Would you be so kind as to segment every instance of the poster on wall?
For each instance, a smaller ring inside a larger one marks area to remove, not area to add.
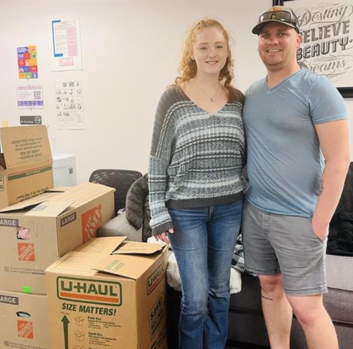
[[[82,90],[82,82],[79,80],[71,80],[67,81],[56,81],[55,84],[56,111],[57,121],[57,125],[58,129],[84,129],[83,101]]]
[[[51,64],[52,71],[57,71],[82,70],[81,44],[80,35],[79,16],[74,14],[75,15],[58,16],[50,20],[50,37],[52,45]]]
[[[302,35],[302,43],[297,52],[297,58],[300,65],[318,74],[327,76],[335,85],[340,90],[353,89],[353,1],[318,2],[300,1],[284,1],[284,5],[292,8],[298,17],[300,30]]]
[[[44,108],[43,91],[43,86],[34,84],[32,85],[19,85],[16,87],[17,93],[17,101],[18,109],[35,109]]]
[[[36,46],[32,45],[33,46],[17,47],[17,55],[18,69],[19,79],[36,79],[38,78],[38,74],[37,55]]]

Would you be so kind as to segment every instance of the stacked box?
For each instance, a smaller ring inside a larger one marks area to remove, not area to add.
[[[114,349],[120,348],[129,349],[167,349],[166,326],[166,282],[165,273],[167,265],[167,246],[159,244],[152,244],[136,242],[123,242],[125,238],[117,237],[95,238],[75,251],[69,253],[48,267],[46,271],[48,306],[48,323],[51,349],[73,348]]]
[[[29,293],[46,294],[45,279],[45,269],[51,264],[66,253],[73,250],[91,238],[95,237],[98,227],[111,219],[114,213],[114,189],[99,184],[89,183],[84,183],[75,187],[65,188],[61,190],[52,190],[36,197],[0,210],[0,289],[4,290]]]
[[[46,190],[53,187],[52,155],[48,137],[47,128],[43,125],[38,125],[34,126],[30,126],[8,127],[0,128],[0,138],[2,149],[2,153],[0,153],[0,209],[16,203],[23,201],[40,194]]]
[[[0,290],[0,312],[1,316],[0,337],[0,348],[42,349],[50,349],[47,320],[47,311],[46,296],[42,295],[30,295],[22,293]]]

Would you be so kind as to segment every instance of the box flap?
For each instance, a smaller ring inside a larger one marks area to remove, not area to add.
[[[107,273],[132,279],[137,279],[142,276],[147,269],[154,264],[155,260],[156,259],[140,256],[116,255],[112,255],[100,261],[93,269],[97,270],[101,272]]]
[[[120,247],[120,248],[116,250],[113,254],[134,254],[145,255],[149,255],[153,254],[162,250],[167,245],[164,243],[149,243],[141,242],[125,241]]]
[[[116,236],[112,237],[104,237],[94,238],[87,241],[87,242],[75,249],[75,252],[96,253],[101,254],[105,256],[112,254],[123,242],[127,237],[125,236]]]
[[[41,217],[56,217],[59,215],[69,207],[73,204],[73,202],[67,201],[44,201],[27,212],[24,214],[27,216],[37,216],[39,211]]]
[[[54,272],[58,272],[64,274],[70,274],[74,272],[78,272],[82,273],[86,275],[91,275],[97,272],[93,269],[103,258],[102,256],[97,254],[83,253],[78,253],[75,251],[70,251],[62,257],[58,259],[53,263],[46,268],[45,271],[47,273]]]
[[[54,197],[50,200],[57,201],[55,200],[62,201],[72,201],[74,208],[78,207],[94,199],[99,197],[103,194],[114,191],[115,189],[99,184],[87,182],[88,183],[83,183],[76,186],[66,191],[58,197]]]
[[[105,193],[114,191],[114,189],[103,185],[92,183],[84,183],[84,184],[68,188],[60,187],[49,189],[44,193],[16,204],[7,207],[0,210],[0,213],[10,212],[20,210],[28,209],[45,201],[48,201],[47,206],[50,202],[50,207],[53,207],[53,211],[58,212],[57,215],[64,211],[59,212],[64,205],[66,210],[70,205],[73,209],[79,207],[85,203],[91,201],[93,198],[98,197]],[[53,213],[50,213],[49,208],[44,215],[55,216]],[[54,202],[60,202],[58,205],[54,204]],[[66,203],[71,203],[68,207]],[[36,212],[41,211],[38,208]]]
[[[7,213],[9,212],[21,210],[28,209],[33,206],[35,206],[49,199],[58,194],[57,192],[46,192],[30,199],[23,201],[0,210],[0,213]]]
[[[50,145],[48,137],[47,129],[45,125],[38,125],[34,126],[26,126],[8,127],[0,128],[0,136],[5,162],[6,169],[18,167],[22,165],[39,163],[44,161],[48,161],[48,163],[52,164],[52,157]]]

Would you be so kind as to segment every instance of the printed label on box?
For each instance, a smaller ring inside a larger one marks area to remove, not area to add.
[[[158,337],[153,344],[152,343],[151,349],[156,349],[160,348],[164,341],[166,337],[166,334],[167,332],[165,327],[160,333]]]
[[[82,214],[82,241],[85,242],[96,236],[97,229],[102,225],[102,209],[101,205],[99,205],[95,207]]]
[[[159,328],[160,323],[161,324],[165,314],[165,308],[166,300],[165,295],[163,292],[159,297],[157,301],[154,305],[149,314],[150,330],[151,340]]]
[[[147,282],[147,294],[149,295],[165,277],[165,272],[166,268],[165,267],[165,263],[163,262],[153,273],[152,275],[148,277]]]
[[[11,296],[3,295],[0,294],[0,303],[4,303],[14,305],[18,305],[19,303],[19,299],[20,298]]]
[[[61,228],[62,227],[76,220],[77,217],[76,212],[73,213],[61,219],[60,224]]]
[[[5,183],[4,178],[1,174],[0,177],[0,191],[4,191],[5,189]]]
[[[20,261],[35,261],[35,255],[34,244],[30,243],[18,243],[18,257]]]
[[[19,226],[19,220],[17,219],[0,219],[0,226],[17,227]]]

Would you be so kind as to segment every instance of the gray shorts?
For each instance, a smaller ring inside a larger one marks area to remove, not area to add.
[[[281,273],[283,285],[286,294],[296,296],[303,296],[326,293],[327,289],[325,263],[326,239],[324,242],[314,233],[311,223],[311,219],[306,217],[278,215],[261,210],[246,202],[244,208],[242,226],[245,263],[246,271],[260,275],[275,275]]]

